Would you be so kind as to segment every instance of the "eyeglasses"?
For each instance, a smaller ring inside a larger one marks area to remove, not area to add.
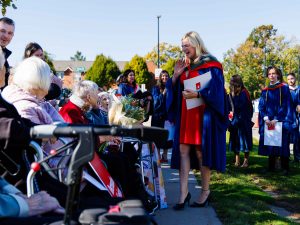
[[[189,48],[191,46],[188,44],[184,44],[186,45],[182,45],[181,48],[184,49],[185,48]]]

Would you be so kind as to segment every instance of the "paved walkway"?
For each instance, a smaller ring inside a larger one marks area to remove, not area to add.
[[[170,168],[169,164],[163,164],[162,167],[163,175],[165,184],[166,194],[168,204],[168,208],[159,210],[155,214],[155,218],[159,225],[220,225],[222,224],[219,219],[218,219],[214,209],[210,206],[203,208],[192,208],[186,206],[184,210],[180,211],[175,211],[171,208],[177,203],[179,196],[179,175],[178,170],[174,170]],[[191,203],[196,200],[201,188],[197,183],[196,179],[192,171],[189,176],[189,190],[192,196]],[[146,126],[150,126],[151,117],[146,123],[142,123]],[[170,162],[171,154],[171,149],[169,149],[168,158]]]
[[[162,167],[164,179],[167,198],[168,205],[167,209],[158,210],[155,215],[155,219],[156,219],[159,225],[217,225],[222,224],[219,219],[218,219],[214,209],[210,206],[203,208],[197,208],[185,207],[185,209],[181,211],[173,211],[172,206],[176,204],[178,200],[179,194],[179,175],[177,170],[171,170],[168,164],[163,164]],[[197,183],[195,177],[191,171],[189,178],[189,190],[192,196],[191,202],[193,202],[199,194],[201,187]]]

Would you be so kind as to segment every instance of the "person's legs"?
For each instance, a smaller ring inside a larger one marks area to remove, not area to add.
[[[209,196],[210,192],[209,186],[210,182],[211,171],[209,167],[205,166],[202,166],[201,169],[201,176],[202,190],[198,203],[200,203],[200,204],[205,202]]]
[[[293,145],[293,152],[294,158],[294,162],[299,162],[300,160],[300,139],[299,134],[297,135],[296,133],[295,137],[294,141],[295,141]]]
[[[276,157],[274,156],[269,156],[268,161],[268,170],[272,172],[275,171],[275,167]]]
[[[239,152],[235,152],[235,162],[234,166],[236,167],[240,166],[240,156]]]
[[[162,160],[160,161],[164,162],[168,162],[168,158],[167,157],[168,153],[168,149],[166,148],[164,148],[163,151],[161,158]]]
[[[179,203],[183,203],[188,193],[188,177],[190,169],[190,159],[189,154],[190,150],[190,146],[185,144],[180,144],[180,169],[179,173],[180,177],[180,192]]]
[[[197,203],[201,203],[200,204],[206,201],[207,197],[209,196],[210,190],[209,188],[210,178],[211,171],[209,167],[203,166],[202,165],[202,154],[200,146],[197,146],[196,149],[196,153],[199,163],[201,174],[202,191],[198,200]]]
[[[284,173],[284,175],[288,175],[289,169],[289,157],[287,157],[281,156],[280,159],[281,163],[281,167]]]
[[[244,156],[244,161],[241,167],[244,167],[245,168],[249,166],[249,151],[245,151]]]

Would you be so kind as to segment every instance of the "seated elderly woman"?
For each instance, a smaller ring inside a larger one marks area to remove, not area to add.
[[[151,212],[156,206],[156,204],[151,196],[147,192],[144,187],[141,176],[137,171],[135,166],[138,158],[138,154],[131,143],[123,143],[123,151],[121,152],[118,147],[119,142],[119,138],[114,138],[108,136],[100,138],[100,143],[107,147],[102,151],[98,152],[102,160],[106,163],[108,170],[114,179],[118,181],[122,188],[125,198],[137,198],[142,201],[147,211]],[[78,117],[83,123],[87,123],[97,125],[108,125],[108,116],[107,112],[110,104],[110,96],[105,92],[100,92],[97,97],[98,87],[94,82],[88,81],[82,81],[77,84],[74,89],[70,101],[66,106],[62,108],[60,112],[64,119],[71,121],[79,121]],[[77,98],[80,96],[81,101]],[[73,105],[77,103],[77,107]],[[104,143],[105,141],[108,145]]]
[[[64,122],[63,118],[59,114],[55,108],[48,102],[43,100],[47,94],[51,82],[50,73],[50,68],[46,62],[36,57],[31,57],[26,59],[17,67],[11,84],[4,89],[2,95],[4,98],[15,106],[21,116],[28,119],[36,124],[51,124],[54,122]],[[55,140],[43,141],[43,148],[48,155],[51,150],[61,146],[60,142]],[[59,157],[55,157],[49,161],[50,167],[57,168],[61,158]],[[66,169],[63,174],[66,175]],[[65,164],[61,165],[65,167]]]
[[[92,108],[90,110],[85,113],[85,117],[88,119],[89,123],[94,124],[102,125],[109,124],[108,119],[108,111],[110,104],[110,97],[108,93],[106,92],[100,92],[98,95],[97,105],[96,103],[92,104]]]
[[[93,82],[88,80],[84,80],[79,82],[74,86],[72,94],[69,101],[61,108],[59,112],[65,120],[67,122],[75,124],[85,124],[104,125],[108,124],[103,117],[98,106],[98,85]],[[116,165],[121,166],[124,164],[122,160],[117,160],[117,157],[106,157],[98,153],[108,166],[108,169],[114,179],[117,179],[121,185],[127,183],[121,181],[124,180],[124,176],[118,176],[122,173],[124,175],[124,171],[119,168],[114,168]],[[108,142],[113,143],[117,146],[120,142],[119,137],[107,136],[99,136],[99,140],[98,145]],[[111,163],[117,161],[119,163]]]
[[[2,178],[0,178],[0,224],[40,224],[57,220],[55,217],[50,218],[48,217],[31,217],[33,216],[40,215],[44,213],[53,211],[59,213],[63,213],[64,209],[59,204],[57,200],[45,192],[44,191],[34,194],[30,197],[25,196],[22,192]],[[27,119],[21,118],[14,106],[5,101],[1,94],[0,96],[0,152],[6,154],[0,154],[1,165],[5,165],[8,158],[5,158],[5,155],[10,155],[13,159],[18,158],[17,155],[21,155],[21,150],[27,147],[30,141],[30,135],[29,133],[30,129],[34,124]],[[0,47],[0,88],[5,85],[5,67],[3,66],[5,61],[4,55]]]

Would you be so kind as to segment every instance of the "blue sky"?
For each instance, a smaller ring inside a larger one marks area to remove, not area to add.
[[[21,60],[26,44],[32,41],[38,42],[45,50],[52,54],[55,60],[69,60],[79,49],[88,60],[94,60],[95,56],[102,53],[116,60],[129,60],[136,54],[144,57],[157,43],[157,15],[161,15],[160,24],[160,41],[180,45],[181,37],[190,30],[195,30],[200,34],[211,53],[221,60],[225,52],[231,48],[235,48],[246,39],[253,28],[263,24],[273,24],[278,30],[278,34],[283,34],[289,39],[293,37],[300,41],[300,1],[295,0],[181,0],[74,0],[16,0],[17,10],[9,9],[6,15],[15,20],[16,25],[15,36],[8,47],[13,53],[9,62],[14,65]]]

